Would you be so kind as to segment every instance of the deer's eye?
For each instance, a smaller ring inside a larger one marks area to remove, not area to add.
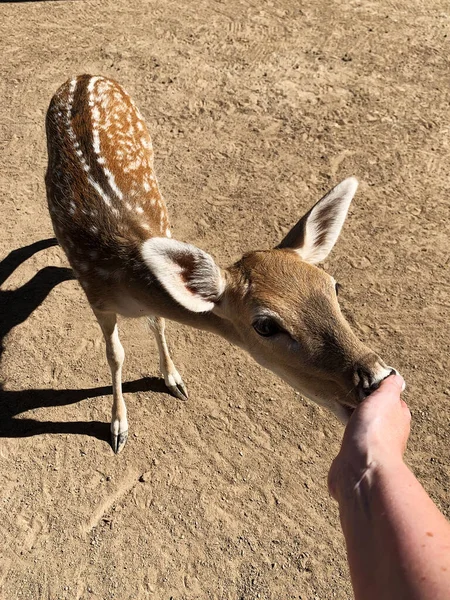
[[[252,326],[259,335],[265,337],[269,337],[274,335],[283,331],[279,324],[273,319],[269,317],[260,318],[253,322]]]
[[[342,288],[341,284],[337,283],[336,282],[335,287],[336,294],[338,297],[340,289]]]

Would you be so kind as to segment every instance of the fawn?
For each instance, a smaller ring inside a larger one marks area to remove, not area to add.
[[[118,335],[117,314],[134,318],[146,316],[158,344],[161,370],[168,388],[177,398],[187,399],[187,391],[169,353],[164,333],[166,318],[216,333],[249,352],[256,361],[274,372],[299,392],[332,411],[345,422],[356,405],[394,371],[355,336],[340,311],[335,280],[315,264],[324,260],[333,247],[339,235],[357,186],[354,177],[341,182],[309,210],[274,249],[250,252],[226,270],[218,267],[211,256],[195,246],[171,239],[167,209],[154,173],[152,142],[143,117],[128,94],[114,80],[84,74],[66,82],[53,96],[47,114],[48,169],[46,175],[48,205],[55,233],[85,293],[103,332],[113,388],[111,431],[112,449],[117,453],[124,447],[128,433],[127,411],[122,394],[122,367],[125,354]]]

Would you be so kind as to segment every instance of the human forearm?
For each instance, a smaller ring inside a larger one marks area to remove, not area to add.
[[[348,556],[356,600],[448,600],[450,596],[450,525],[440,513],[417,480],[402,461],[373,462],[362,472],[348,473],[348,479],[340,488],[337,495],[342,526],[347,545]]]

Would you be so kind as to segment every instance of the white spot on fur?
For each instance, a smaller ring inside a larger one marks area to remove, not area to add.
[[[93,121],[98,122],[100,118],[100,114],[98,106],[95,105],[92,110],[92,117]]]
[[[139,214],[143,214],[144,211],[142,207],[140,206],[136,206],[136,212]]]
[[[100,77],[94,76],[95,77],[91,77],[91,78],[88,85],[88,91],[91,95],[92,93],[96,82],[100,80]]]
[[[93,137],[93,147],[94,151],[98,156],[101,152],[100,145],[100,138],[98,129],[94,127],[92,131]]]

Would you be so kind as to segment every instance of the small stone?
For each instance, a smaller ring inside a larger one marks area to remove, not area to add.
[[[150,474],[149,472],[145,472],[139,477],[139,481],[142,482],[146,482],[150,480]]]

